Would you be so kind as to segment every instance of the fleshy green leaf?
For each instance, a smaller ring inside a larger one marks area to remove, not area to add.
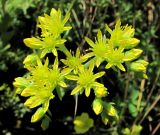
[[[131,135],[130,129],[128,128],[126,128],[122,130],[122,133],[125,135]]]
[[[101,114],[101,118],[104,124],[107,125],[109,121],[109,119],[106,113],[105,112],[104,110]]]
[[[48,129],[49,125],[49,124],[51,121],[51,120],[46,114],[45,116],[42,120],[41,126],[43,130],[44,130]]]
[[[138,113],[136,106],[131,103],[129,105],[129,111],[133,117],[136,117]]]
[[[132,134],[135,135],[140,135],[141,133],[141,131],[143,127],[140,125],[133,125],[132,130]]]
[[[63,98],[65,94],[65,90],[64,89],[60,87],[56,87],[56,91],[58,96],[61,101],[62,99]]]
[[[85,133],[92,127],[93,127],[94,122],[93,121],[91,118],[90,119],[87,113],[82,113],[81,115],[76,117],[74,121],[74,128],[76,132],[76,133],[80,134],[84,134]]]

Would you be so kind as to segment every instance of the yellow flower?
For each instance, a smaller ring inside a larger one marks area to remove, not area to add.
[[[104,85],[100,83],[96,82],[96,79],[104,75],[105,73],[106,72],[101,72],[94,74],[93,73],[94,63],[91,63],[89,67],[90,68],[84,68],[84,67],[80,69],[80,73],[78,73],[78,76],[72,75],[67,75],[66,77],[67,79],[77,81],[77,86],[72,90],[71,95],[73,95],[79,92],[82,93],[85,89],[85,95],[88,97],[90,94],[91,88],[96,89],[98,87],[104,87]]]
[[[117,66],[120,70],[125,71],[125,69],[123,65],[121,64],[127,61],[131,61],[137,59],[140,55],[142,52],[142,50],[140,49],[132,49],[128,51],[125,51],[124,53],[124,48],[121,46],[117,48],[114,49],[113,46],[112,42],[110,40],[108,43],[108,46],[110,46],[110,52],[109,50],[106,54],[106,60],[108,63],[105,68],[107,69],[112,67],[113,66]]]
[[[69,30],[72,28],[69,26],[65,26],[66,23],[70,17],[70,13],[67,13],[64,17],[64,19],[62,19],[62,14],[59,8],[58,11],[56,9],[52,8],[50,14],[51,15],[44,14],[44,17],[40,16],[39,17],[38,19],[40,23],[40,24],[37,26],[41,28],[42,32],[42,36],[45,37],[49,35],[53,35],[55,38],[59,37],[59,35],[65,31]]]
[[[86,37],[85,38],[86,41],[92,48],[89,49],[93,52],[88,53],[88,54],[90,57],[95,56],[95,63],[98,68],[99,66],[102,62],[103,62],[106,55],[106,52],[108,52],[109,48],[106,47],[108,47],[107,44],[107,40],[105,36],[102,36],[102,32],[99,30],[98,30],[96,42],[95,40],[95,43],[90,39]]]
[[[24,104],[30,108],[34,108],[40,106],[32,117],[31,120],[31,122],[35,122],[41,119],[44,115],[48,109],[50,100],[54,98],[53,91],[56,87],[67,87],[66,83],[64,81],[64,76],[68,74],[69,72],[70,71],[63,69],[61,72],[60,69],[58,67],[58,59],[56,58],[52,68],[48,68],[48,66],[49,62],[47,58],[44,64],[45,65],[43,65],[38,57],[37,55],[37,61],[35,66],[31,68],[29,68],[31,74],[26,77],[20,77],[16,78],[14,84],[18,89],[18,93],[25,97],[29,97]]]
[[[135,32],[135,29],[131,27],[133,26],[124,25],[126,26],[121,26],[121,22],[120,19],[118,19],[115,26],[115,29],[113,30],[110,29],[106,23],[106,29],[111,35],[110,39],[109,39],[111,43],[115,46],[113,47],[119,47],[121,46],[125,48],[126,49],[130,49],[137,46],[138,45],[140,41],[138,39],[133,37]]]
[[[123,65],[121,64],[125,61],[123,61],[124,57],[124,53],[123,52],[124,48],[119,47],[118,49],[116,48],[117,49],[113,49],[113,47],[109,47],[111,48],[110,51],[109,50],[106,56],[106,60],[108,63],[105,68],[107,69],[113,66],[117,66],[120,70],[125,71],[125,69]],[[110,44],[109,42],[109,46],[112,46],[111,42]]]
[[[42,18],[40,15],[39,20],[40,24],[38,25],[41,29],[42,33],[41,33],[40,37],[36,37],[28,38],[24,39],[24,41],[25,45],[33,49],[38,49],[42,51],[40,57],[43,58],[47,53],[51,53],[52,52],[55,56],[59,55],[57,53],[57,48],[58,50],[60,46],[63,45],[66,40],[61,38],[61,33],[63,32],[71,29],[71,27],[65,25],[68,20],[70,16],[70,15],[68,12],[66,15],[64,18],[65,19],[62,19],[61,12],[59,9],[58,11],[53,8],[52,9],[50,15],[50,16],[46,14]]]
[[[86,42],[92,47],[89,50],[93,51],[92,52],[87,53],[88,57],[94,57],[92,60],[94,61],[96,66],[99,67],[99,66],[103,61],[107,61],[109,63],[106,65],[106,69],[110,68],[113,66],[115,66],[119,68],[120,70],[125,71],[125,69],[123,65],[121,64],[124,63],[126,61],[131,61],[139,57],[142,52],[142,50],[138,49],[132,49],[128,51],[123,51],[127,48],[129,48],[128,46],[132,44],[133,45],[133,40],[135,38],[132,38],[134,34],[134,29],[130,28],[132,27],[125,26],[124,28],[120,26],[120,20],[118,20],[116,24],[115,29],[112,31],[107,25],[106,27],[109,32],[111,35],[110,39],[106,39],[106,37],[101,35],[103,34],[102,33],[99,29],[97,35],[97,39],[95,42],[95,43],[90,39],[86,37],[85,38]],[[134,47],[136,47],[135,46],[131,46]],[[135,42],[134,44],[135,45]]]
[[[57,55],[57,47],[58,49],[60,45],[64,44],[66,40],[64,39],[60,39],[60,38],[58,39],[53,36],[49,35],[51,36],[40,38],[34,38],[36,37],[28,38],[24,39],[24,41],[25,45],[31,48],[35,49],[39,49],[43,52],[41,52],[41,56],[39,57],[43,58],[47,53],[51,53],[52,52],[56,57]]]
[[[62,62],[72,71],[73,69],[74,74],[77,74],[78,73],[80,68],[82,67],[84,62],[88,59],[88,55],[80,56],[80,50],[77,48],[75,56],[72,56],[72,54],[69,54],[66,59],[61,59]]]

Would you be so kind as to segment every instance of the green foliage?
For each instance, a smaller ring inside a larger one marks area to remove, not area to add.
[[[130,92],[130,98],[128,107],[129,111],[132,116],[132,117],[136,117],[137,116],[139,112],[141,112],[144,106],[144,101],[142,101],[140,105],[140,109],[137,108],[137,104],[139,95],[139,91],[135,89],[131,89],[133,90]]]
[[[76,117],[74,121],[74,128],[76,132],[76,133],[80,134],[84,134],[86,132],[92,127],[93,127],[94,122],[93,121],[88,115],[87,113],[82,113],[81,115]]]
[[[0,3],[0,51],[1,55],[0,60],[0,70],[4,71],[8,70],[8,66],[7,63],[11,63],[16,64],[14,63],[19,63],[19,67],[23,67],[22,66],[20,63],[20,62],[24,57],[24,50],[22,50],[19,48],[13,49],[13,47],[10,43],[10,40],[14,38],[15,34],[18,30],[17,28],[21,26],[21,21],[19,17],[22,13],[23,14],[27,16],[27,10],[32,7],[36,7],[35,6],[38,2],[39,1],[35,2],[34,0],[28,0],[24,2],[25,1],[19,0],[1,0]]]
[[[15,16],[17,12],[17,10],[22,10],[25,15],[27,14],[27,9],[31,7],[35,7],[35,5],[40,1],[38,0],[39,1],[29,0],[25,1],[17,0],[2,0],[1,4],[2,2],[2,7],[6,6],[5,7],[4,9],[12,15]]]
[[[131,130],[128,128],[123,129],[123,131],[122,131],[124,135],[140,135],[141,129],[142,131],[142,126],[140,125],[133,125],[132,130]]]
[[[49,116],[45,115],[43,119],[42,118],[42,122],[41,126],[43,130],[46,130],[49,126],[49,122],[50,124],[51,120]]]
[[[24,115],[28,112],[29,112],[29,109],[23,105],[23,102],[22,104],[20,99],[16,94],[14,90],[13,90],[8,86],[6,85],[8,84],[4,84],[0,86],[0,111],[2,111],[6,109],[11,108],[13,110],[15,117],[19,118],[23,118]]]

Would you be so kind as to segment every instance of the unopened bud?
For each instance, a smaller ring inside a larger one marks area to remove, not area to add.
[[[131,63],[130,68],[132,71],[137,72],[146,72],[146,67],[148,64],[148,62],[143,60],[138,60],[138,61]]]
[[[123,60],[126,61],[130,61],[134,60],[140,56],[143,51],[140,49],[132,49],[129,51],[125,52],[125,56]]]
[[[97,115],[98,115],[103,111],[103,107],[101,99],[95,99],[93,102],[93,109],[96,114]]]
[[[103,97],[107,96],[107,88],[103,87],[97,87],[95,90],[95,95],[98,97]]]

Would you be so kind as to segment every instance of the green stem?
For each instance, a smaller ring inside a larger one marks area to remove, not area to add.
[[[75,106],[74,117],[76,117],[78,104],[78,94],[79,93],[75,94]]]

